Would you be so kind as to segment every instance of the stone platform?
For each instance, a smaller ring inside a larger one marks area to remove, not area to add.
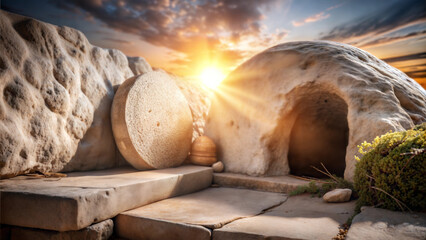
[[[92,224],[111,218],[124,211],[145,205],[153,202],[172,197],[190,193],[204,189],[210,186],[212,181],[212,168],[196,166],[180,166],[182,167],[148,171],[138,171],[132,168],[124,168],[99,171],[70,173],[66,178],[39,178],[27,176],[22,176],[0,181],[1,209],[0,224],[59,231],[80,230]]]
[[[213,183],[224,187],[241,188],[263,191],[271,192],[284,193],[288,193],[294,190],[299,186],[305,185],[309,183],[309,181],[302,180],[297,178],[290,175],[284,176],[258,177],[250,176],[241,174],[231,173],[213,173]]]
[[[211,188],[196,193],[164,200],[119,214],[116,219],[116,234],[120,237],[131,239],[214,239],[220,240],[234,239],[330,239],[338,234],[340,225],[346,222],[349,217],[353,215],[354,202],[338,204],[326,204],[319,198],[312,198],[308,195],[289,197],[283,194],[242,189],[222,188]]]

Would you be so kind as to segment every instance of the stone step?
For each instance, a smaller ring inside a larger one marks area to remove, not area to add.
[[[132,168],[123,168],[98,171],[69,173],[67,177],[61,178],[39,178],[27,176],[21,176],[0,181],[1,211],[0,220],[1,224],[5,224],[33,228],[61,231],[79,230],[97,222],[111,218],[124,211],[138,207],[167,198],[190,193],[204,189],[210,186],[212,181],[212,171],[210,167],[205,167],[188,165],[174,168],[146,171],[138,171]]]
[[[202,240],[207,239],[211,239],[211,231],[237,219],[251,217],[261,213],[265,210],[283,203],[288,197],[284,194],[264,192],[243,189],[221,188],[210,188],[199,192],[169,199],[158,202],[125,212],[118,215],[115,220],[116,234],[120,237],[128,239],[198,239]]]
[[[242,188],[262,191],[282,193],[288,193],[294,190],[299,186],[309,184],[309,181],[299,179],[294,177],[290,175],[284,176],[260,177],[255,177],[241,174],[231,173],[214,173],[213,178],[214,183],[224,187]]]
[[[318,240],[325,239],[330,240],[338,234],[340,225],[345,223],[354,213],[355,201],[344,203],[325,203],[321,198],[313,197],[306,195],[302,195],[289,197],[285,203],[260,215],[248,218],[237,220],[213,231],[213,240],[232,240],[255,239],[272,239],[276,240],[293,239],[314,239]]]
[[[110,239],[113,234],[113,221],[110,219],[108,219],[77,231],[69,231],[61,232],[48,230],[44,230],[31,228],[18,227],[14,226],[2,226],[2,228],[6,228],[7,234],[2,235],[0,239],[5,240],[58,240],[73,239],[96,240],[105,240]]]

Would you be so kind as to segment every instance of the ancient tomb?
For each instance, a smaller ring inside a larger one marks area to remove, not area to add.
[[[310,166],[320,167],[322,163],[333,173],[352,180],[354,171],[358,144],[366,140],[370,141],[375,137],[391,130],[397,131],[409,128],[426,120],[426,92],[420,85],[400,71],[362,50],[348,45],[324,41],[286,43],[269,49],[255,56],[234,70],[216,91],[206,124],[206,135],[212,138],[218,145],[218,158],[225,163],[225,171],[246,174],[255,176],[291,174],[323,177]]]

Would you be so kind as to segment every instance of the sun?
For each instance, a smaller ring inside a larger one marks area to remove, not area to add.
[[[222,72],[222,71],[215,67],[207,67],[201,72],[200,77],[201,81],[208,87],[212,89],[216,89],[225,77],[225,76]]]

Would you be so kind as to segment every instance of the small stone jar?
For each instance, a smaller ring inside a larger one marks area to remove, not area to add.
[[[191,163],[198,165],[209,166],[210,166],[217,161],[216,154],[216,146],[214,142],[209,138],[205,136],[199,136],[192,144],[190,158]]]

